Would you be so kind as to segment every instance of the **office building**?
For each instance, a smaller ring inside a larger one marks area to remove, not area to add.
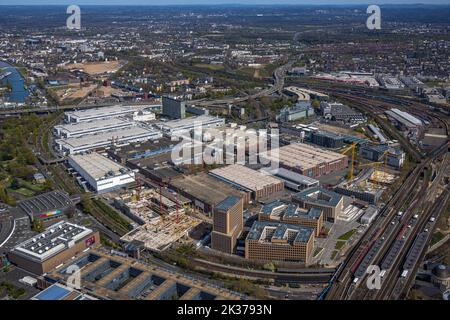
[[[222,252],[232,254],[235,250],[237,240],[243,229],[243,199],[236,196],[230,196],[215,207],[213,215],[213,230],[211,234],[211,248]]]
[[[23,269],[32,273],[39,275],[46,273],[65,262],[75,255],[80,253],[86,249],[100,244],[100,237],[98,231],[94,231],[83,226],[76,225],[65,221],[62,221],[48,228],[42,233],[37,235],[14,247],[8,254],[8,258],[10,262]]]
[[[312,131],[310,137],[310,142],[317,145],[321,146],[321,147],[337,149],[338,148],[342,148],[344,144],[344,137],[331,132],[323,131]]]
[[[271,170],[266,168],[262,168],[261,172],[273,175],[274,176],[283,181],[286,188],[296,191],[300,191],[308,188],[315,187],[319,186],[320,182],[318,180],[310,178],[293,171],[282,168],[275,169]]]
[[[281,110],[279,115],[277,116],[277,120],[283,122],[287,122],[294,121],[314,115],[314,110],[311,105],[312,104],[308,101],[299,101],[295,106],[291,107],[285,107]]]
[[[300,207],[308,209],[313,208],[321,209],[323,211],[325,220],[333,222],[341,213],[343,209],[343,204],[344,200],[343,196],[335,192],[319,187],[315,187],[308,189],[304,190],[292,196],[292,201],[299,204]]]
[[[384,144],[376,145],[378,144],[371,144],[367,143],[369,144],[364,144],[360,146],[359,151],[360,155],[364,158],[370,160],[374,162],[385,162],[387,165],[398,169],[402,167],[405,160],[405,154],[402,150],[398,148],[390,147]]]
[[[270,261],[287,261],[309,263],[313,251],[314,243],[314,229],[290,224],[285,224],[274,222],[265,222],[255,221],[252,226],[245,241],[245,258],[253,260]]]
[[[297,204],[284,202],[276,200],[263,205],[258,215],[258,221],[264,221],[279,222],[313,228],[314,230],[315,237],[319,236],[323,226],[323,213],[321,209],[315,208],[305,209],[299,208]]]
[[[356,185],[350,186],[336,186],[333,190],[337,193],[356,199],[369,204],[373,205],[377,205],[383,192],[383,190],[378,189],[374,189],[370,190],[367,188],[363,188]]]
[[[353,123],[357,123],[366,122],[367,118],[361,113],[341,103],[334,102],[330,102],[322,101],[320,105],[320,111],[323,117],[327,118],[334,121],[348,122]]]
[[[172,98],[164,96],[162,99],[162,115],[167,116],[172,119],[184,119],[186,116],[186,104],[184,101],[180,101]]]
[[[69,165],[85,179],[92,189],[99,193],[106,192],[123,187],[135,182],[135,173],[129,169],[95,152],[93,153],[78,155],[73,155],[69,156],[68,161]]]

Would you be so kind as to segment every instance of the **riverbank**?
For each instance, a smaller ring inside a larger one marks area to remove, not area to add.
[[[11,92],[5,94],[7,102],[18,103],[25,103],[29,93],[26,87],[25,79],[22,73],[26,71],[18,68],[4,61],[0,61],[0,68],[4,72],[11,73],[0,81],[2,85],[9,85],[11,89]]]

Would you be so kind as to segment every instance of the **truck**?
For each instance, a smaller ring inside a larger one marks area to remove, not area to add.
[[[406,278],[409,272],[409,270],[403,270],[402,274],[401,275],[402,278]]]

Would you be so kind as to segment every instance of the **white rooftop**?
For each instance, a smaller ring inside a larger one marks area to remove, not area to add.
[[[224,119],[220,118],[219,118],[207,115],[200,115],[202,116],[191,117],[163,122],[156,124],[166,129],[173,130],[181,129],[185,127],[193,126],[198,123],[198,125],[206,124],[212,121],[219,121]]]
[[[126,173],[131,171],[131,170],[97,153],[93,152],[88,154],[81,155],[71,155],[69,158],[76,163],[83,169],[92,177],[96,180],[100,180],[106,176],[118,176]]]
[[[110,117],[116,114],[131,113],[145,108],[145,106],[128,106],[116,105],[116,106],[97,108],[66,112],[65,114],[71,117],[82,118],[103,117],[101,116]]]
[[[135,123],[123,118],[110,118],[106,119],[96,120],[84,122],[74,123],[59,125],[55,126],[55,129],[67,131],[67,132],[71,133],[83,131],[87,131],[95,129],[101,129],[107,127],[113,127],[119,125],[124,125],[129,124],[130,126],[135,124]]]
[[[99,133],[80,137],[76,137],[65,139],[57,140],[58,144],[63,144],[76,148],[93,145],[100,143],[105,143],[109,142],[113,143],[113,139],[117,141],[117,140],[129,138],[133,137],[137,137],[147,135],[154,133],[155,135],[159,131],[137,126],[131,127]]]

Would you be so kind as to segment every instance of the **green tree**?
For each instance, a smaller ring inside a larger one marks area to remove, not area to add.
[[[276,267],[273,262],[269,262],[265,264],[264,263],[263,269],[273,272],[277,271],[276,270]]]
[[[32,225],[32,230],[36,232],[40,233],[44,231],[44,228],[43,224],[41,220],[34,219]]]
[[[15,190],[19,189],[21,187],[21,183],[20,182],[17,178],[13,178],[13,180],[11,182],[10,187]]]

